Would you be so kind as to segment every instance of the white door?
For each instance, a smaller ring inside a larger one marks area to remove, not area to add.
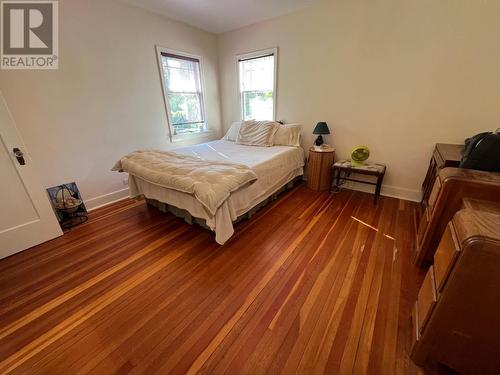
[[[2,93],[0,91],[0,259],[61,235],[62,233],[52,208],[47,194],[38,179],[28,154],[21,139]],[[24,166],[22,160],[18,160],[14,154],[15,147],[23,154]]]

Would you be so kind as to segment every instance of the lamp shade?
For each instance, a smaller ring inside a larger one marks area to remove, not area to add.
[[[314,129],[313,134],[330,134],[330,132],[328,126],[326,122],[318,122]]]

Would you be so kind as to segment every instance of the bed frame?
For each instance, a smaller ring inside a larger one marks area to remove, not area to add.
[[[163,212],[169,212],[180,218],[184,219],[184,221],[190,225],[196,224],[206,229],[211,230],[206,224],[205,219],[194,217],[188,211],[169,204],[158,201],[158,200],[146,198],[146,201],[148,205],[156,208]],[[237,219],[232,223],[236,223],[244,219],[249,219],[261,208],[273,201],[277,199],[282,192],[292,189],[297,181],[301,181],[304,175],[300,175],[290,181],[255,206],[245,213],[237,217]]]

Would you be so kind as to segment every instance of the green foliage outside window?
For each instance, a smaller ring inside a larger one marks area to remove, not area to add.
[[[269,111],[272,112],[273,99],[273,91],[249,91],[243,92],[244,110],[244,119],[252,119],[258,117],[257,114],[258,108],[266,107],[269,108]],[[270,113],[269,119],[272,119],[272,113]]]

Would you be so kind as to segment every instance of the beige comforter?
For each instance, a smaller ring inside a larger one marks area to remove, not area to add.
[[[169,152],[150,150],[143,150],[130,153],[119,160],[112,169],[113,171],[126,172],[143,179],[151,183],[171,189],[191,194],[204,206],[211,215],[215,215],[217,208],[229,197],[230,193],[237,190],[241,187],[256,180],[257,176],[252,169],[244,165],[226,162],[205,160],[192,156],[178,154],[174,152]]]

